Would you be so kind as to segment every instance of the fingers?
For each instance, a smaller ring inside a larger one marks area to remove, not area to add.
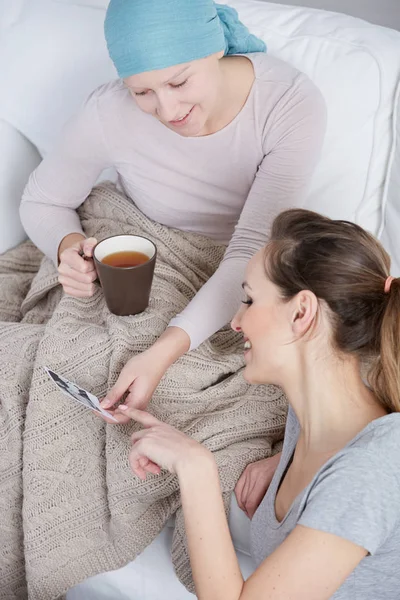
[[[248,512],[249,492],[252,484],[251,479],[251,472],[248,472],[244,486],[242,493],[242,500],[244,507],[244,511],[248,517]]]
[[[135,457],[130,454],[129,458],[129,462],[132,470],[140,479],[145,480],[146,478],[146,473],[143,467],[140,465],[139,458]]]
[[[239,479],[234,490],[237,502],[240,509],[245,512],[245,507],[243,501],[243,489],[246,482],[247,474],[247,468],[249,467],[246,467]]]
[[[141,430],[134,432],[131,436],[131,440],[133,446],[136,443],[145,436],[148,432],[149,431],[145,429],[141,429]]]
[[[87,266],[85,267],[86,271],[82,272],[77,269],[75,269],[70,265],[66,263],[62,262],[58,268],[59,280],[62,276],[65,280],[71,280],[77,283],[90,284],[94,282],[97,277],[97,273],[94,267],[90,270],[87,270]],[[81,260],[84,259],[81,257],[77,257]]]
[[[252,519],[257,508],[263,497],[263,495],[260,496],[255,488],[255,482],[251,481],[249,484],[246,498],[245,499],[245,512],[249,519]]]
[[[155,463],[145,456],[141,455],[139,450],[137,447],[133,447],[129,455],[129,462],[131,467],[133,471],[140,479],[145,480],[146,478],[146,473],[152,473],[156,475],[160,474],[161,468]]]
[[[86,260],[82,257],[80,253],[81,249],[81,244],[70,247],[62,252],[60,259],[59,272],[63,273],[65,270],[67,274],[74,271],[82,273],[88,273],[95,270],[94,263],[92,259]]]
[[[146,410],[148,403],[148,398],[146,392],[141,391],[139,386],[136,384],[140,381],[135,381],[134,389],[129,392],[125,400],[125,404],[130,407],[139,409],[140,410]]]
[[[82,248],[85,256],[88,257],[92,257],[94,248],[97,244],[97,240],[94,238],[89,238],[85,240],[84,240],[82,244]]]
[[[112,406],[121,399],[123,395],[132,384],[134,379],[128,369],[126,365],[122,370],[114,386],[109,390],[105,399],[101,403],[102,408],[107,409]]]
[[[76,297],[80,297],[80,298],[93,296],[96,290],[96,287],[94,283],[84,284],[82,283],[80,284],[72,279],[59,276],[58,279],[59,283],[62,285],[64,290],[66,294]]]
[[[131,407],[125,404],[123,404],[118,407],[117,411],[123,411],[124,415],[128,415],[132,419],[141,424],[146,428],[149,428],[154,426],[160,424],[159,420],[148,412]]]
[[[159,475],[161,471],[160,466],[155,463],[146,457],[140,457],[139,462],[140,466],[147,472],[148,472]]]
[[[59,275],[58,279],[66,294],[76,297],[91,297],[95,292],[96,288],[94,282],[97,277],[93,259],[86,260],[79,254],[86,244],[90,257],[92,254],[95,240],[91,238],[68,248],[62,252],[60,263],[58,270]]]
[[[124,417],[123,415],[117,414],[116,415],[114,411],[110,411],[110,412],[118,422],[118,424],[124,424],[128,423],[131,419],[128,417]],[[102,414],[97,412],[93,410],[92,413],[104,421],[111,424],[116,425],[115,421]]]

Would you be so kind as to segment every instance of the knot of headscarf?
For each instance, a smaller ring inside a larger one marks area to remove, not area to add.
[[[244,54],[254,52],[266,52],[266,47],[263,41],[250,33],[246,26],[240,21],[236,10],[229,6],[216,4],[211,0],[111,0],[107,10],[105,22],[105,35],[109,53],[120,78],[124,78],[139,73],[161,69],[203,58],[222,51],[226,54]]]

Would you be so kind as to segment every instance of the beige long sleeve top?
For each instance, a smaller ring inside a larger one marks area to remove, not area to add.
[[[289,65],[267,54],[247,55],[253,63],[256,78],[243,109],[230,124],[212,135],[200,137],[182,137],[139,109],[121,80],[101,86],[91,95],[77,115],[68,123],[58,144],[32,174],[24,192],[20,212],[23,224],[30,238],[42,251],[56,261],[58,246],[65,235],[82,230],[76,210],[85,200],[102,171],[108,167],[115,167],[123,190],[147,216],[165,225],[205,235],[227,245],[226,253],[218,269],[183,311],[169,323],[188,332],[192,350],[223,326],[232,318],[240,303],[245,266],[252,255],[266,243],[273,219],[283,209],[301,205],[320,154],[326,126],[326,109],[321,93],[307,77]]]

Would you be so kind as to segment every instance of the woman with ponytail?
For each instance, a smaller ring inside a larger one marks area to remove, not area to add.
[[[273,219],[281,210],[301,203],[320,153],[325,130],[325,104],[319,91],[306,76],[287,64],[267,54],[264,42],[252,35],[240,21],[235,9],[207,0],[110,0],[105,22],[105,35],[109,53],[120,79],[100,87],[89,98],[77,116],[68,124],[58,145],[31,176],[21,203],[21,218],[28,235],[40,249],[58,264],[59,280],[66,293],[78,297],[90,297],[94,292],[95,271],[91,254],[97,240],[85,238],[76,210],[86,198],[103,170],[111,165],[117,170],[120,186],[145,215],[167,226],[204,235],[227,245],[226,253],[218,269],[183,311],[175,317],[154,345],[128,362],[104,405],[110,409],[129,390],[126,401],[130,406],[146,407],[159,381],[171,364],[187,351],[196,347],[230,321],[240,300],[241,284],[246,263],[267,241]],[[119,413],[120,423],[127,420]]]
[[[257,568],[245,583],[241,574],[224,513],[217,468],[212,454],[197,442],[154,418],[149,413],[121,405],[119,411],[141,423],[144,428],[133,435],[130,462],[134,473],[141,478],[162,468],[178,475],[197,597],[201,600],[357,600],[396,600],[400,595],[400,280],[390,275],[390,258],[376,239],[354,223],[332,220],[307,210],[295,209],[281,213],[274,221],[269,243],[250,260],[245,276],[243,305],[231,323],[234,329],[243,333],[246,365],[244,375],[250,383],[269,383],[281,386],[290,402],[283,449],[273,479],[252,521],[252,550]]]

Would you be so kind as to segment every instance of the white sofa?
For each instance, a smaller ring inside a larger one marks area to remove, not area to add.
[[[373,25],[358,19],[324,11],[245,0],[229,0],[252,31],[265,39],[269,52],[290,62],[305,72],[318,84],[324,95],[328,106],[328,129],[322,157],[306,201],[309,207],[332,216],[356,221],[380,237],[393,257],[393,274],[400,275],[400,245],[397,240],[400,223],[400,83],[400,33]],[[102,29],[106,0],[4,0],[0,0],[0,211],[0,252],[20,242],[24,235],[18,219],[18,210],[21,194],[30,172],[51,148],[63,125],[93,88],[114,77],[115,72],[106,52]],[[169,556],[171,530],[168,525],[156,540],[137,560],[120,570],[94,577],[69,591],[68,600],[94,599],[175,600],[193,598],[174,577]],[[230,524],[235,545],[245,577],[252,571],[249,555],[249,522],[233,501]]]

